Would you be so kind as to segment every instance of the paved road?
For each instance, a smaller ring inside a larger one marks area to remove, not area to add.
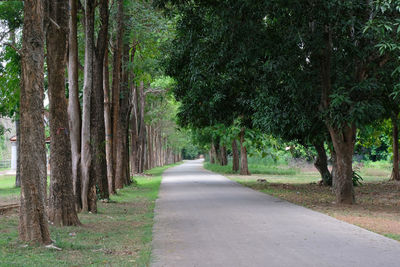
[[[375,266],[387,267],[392,266],[400,267],[400,243],[382,236],[313,211],[244,187],[220,175],[217,175],[203,169],[201,160],[195,160],[167,170],[164,174],[159,197],[156,204],[152,262],[151,266],[192,267],[212,267],[221,266],[228,267],[243,266],[247,267],[258,266],[291,266],[317,267],[330,266],[358,266],[362,267]]]

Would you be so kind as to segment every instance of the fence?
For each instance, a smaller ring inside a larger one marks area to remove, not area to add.
[[[0,169],[7,169],[11,168],[11,160],[0,160]]]

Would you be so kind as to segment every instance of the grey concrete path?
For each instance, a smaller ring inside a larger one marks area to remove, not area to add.
[[[152,261],[151,266],[192,267],[208,267],[221,266],[228,267],[243,266],[247,267],[258,266],[299,266],[303,267],[344,266],[379,266],[383,267],[400,266],[400,243],[382,236],[313,211],[244,187],[220,175],[217,175],[203,169],[201,160],[195,160],[167,170],[164,174],[159,197],[156,204]]]

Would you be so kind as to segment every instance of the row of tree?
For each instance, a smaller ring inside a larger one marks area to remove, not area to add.
[[[171,24],[146,1],[85,1],[34,0],[22,2],[9,2],[1,3],[0,9],[5,11],[0,18],[6,27],[5,36],[10,36],[2,58],[5,67],[1,77],[4,81],[0,96],[6,100],[0,104],[2,114],[12,116],[19,122],[20,128],[18,132],[21,186],[20,237],[24,241],[51,244],[48,221],[57,226],[80,225],[77,213],[81,211],[95,213],[97,209],[97,198],[106,199],[131,182],[131,177],[148,169],[180,161],[182,148],[187,144],[184,133],[178,131],[174,119],[178,106],[170,92],[172,80],[164,76],[159,63],[164,45],[170,38]],[[50,166],[50,189],[47,197],[47,183],[44,112],[44,102],[46,88],[49,102]],[[21,79],[19,84],[14,81]]]
[[[178,81],[173,93],[182,104],[178,114],[180,125],[197,130],[222,124],[229,128],[238,121],[242,131],[235,138],[242,140],[245,132],[252,130],[260,131],[288,141],[294,141],[307,146],[313,146],[318,153],[316,164],[325,184],[333,185],[338,203],[352,204],[355,200],[352,178],[353,174],[352,161],[357,132],[379,121],[391,118],[393,125],[393,178],[399,180],[398,133],[399,105],[398,101],[399,55],[399,2],[390,0],[370,1],[359,0],[287,1],[278,0],[268,1],[229,0],[213,1],[190,1],[158,0],[158,5],[174,16],[178,13],[177,33],[166,62],[168,73]],[[327,167],[327,148],[331,154],[332,172]],[[218,139],[209,139],[212,154]]]

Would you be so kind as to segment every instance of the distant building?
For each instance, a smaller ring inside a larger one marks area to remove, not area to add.
[[[17,142],[17,138],[18,137],[14,136],[9,139],[11,144],[11,168],[12,170],[16,170],[17,168],[17,162],[18,154],[17,145],[16,140]],[[50,137],[47,137],[45,140],[46,144],[50,144]],[[48,162],[49,164],[48,158],[48,154],[47,157],[47,165],[49,165]]]

